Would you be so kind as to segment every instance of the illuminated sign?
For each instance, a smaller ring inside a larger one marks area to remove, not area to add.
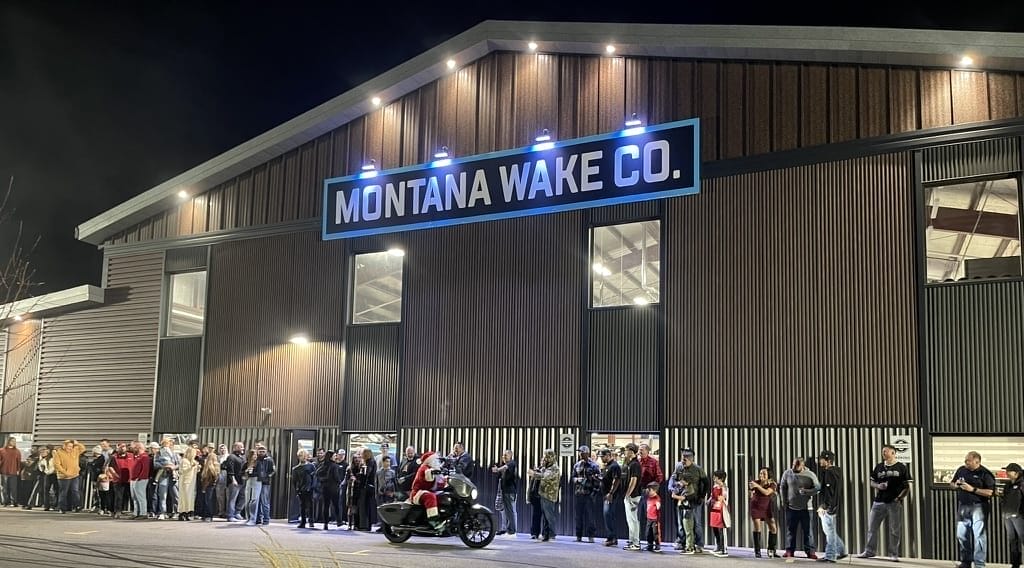
[[[541,214],[692,194],[699,192],[699,120],[693,119],[646,127],[636,127],[607,134],[557,142],[545,142],[513,150],[449,159],[439,159],[432,163],[383,171],[363,171],[356,175],[324,180],[323,233],[324,240]]]

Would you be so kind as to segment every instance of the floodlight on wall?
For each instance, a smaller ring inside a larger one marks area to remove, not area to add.
[[[535,51],[538,49],[538,45],[536,42],[530,41],[528,44],[528,49],[531,51]]]
[[[450,156],[449,148],[446,146],[442,146],[434,155],[434,159],[442,159],[449,158]]]
[[[972,66],[974,62],[973,58],[968,55],[963,55],[959,63],[960,67],[968,67]]]
[[[456,66],[456,61],[453,59],[448,59],[446,63],[448,69],[451,70],[455,68]]]
[[[293,344],[302,346],[307,345],[310,343],[309,337],[304,334],[296,334],[289,338],[289,342]]]
[[[20,315],[15,315],[13,319],[18,322],[20,322],[24,320],[24,316]]]
[[[375,106],[380,106],[381,102],[381,98],[376,96],[371,99],[371,103]]]
[[[611,54],[615,53],[616,49],[615,45],[609,44],[605,46],[605,50],[607,54]]]
[[[628,128],[636,127],[638,126],[642,126],[643,122],[639,119],[637,113],[633,112],[631,115],[630,119],[626,120],[624,124]]]
[[[629,136],[642,133],[646,131],[642,121],[638,118],[637,113],[632,113],[631,118],[625,121],[626,128],[623,132],[623,135]]]
[[[188,192],[184,190],[180,190],[177,195],[179,199],[186,200],[189,196]]]
[[[361,172],[358,177],[361,179],[376,177],[377,173],[376,163],[375,159],[371,159],[361,167]]]
[[[541,151],[553,148],[554,144],[549,129],[546,128],[541,131],[541,133],[534,138],[536,143],[530,148],[534,151]]]

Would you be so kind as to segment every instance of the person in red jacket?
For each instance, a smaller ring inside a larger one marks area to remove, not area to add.
[[[22,456],[21,452],[16,445],[16,438],[9,437],[4,448],[0,450],[0,472],[3,476],[3,502],[4,506],[11,507],[17,506],[18,502],[18,486],[19,478],[22,466]]]
[[[151,459],[144,446],[141,442],[133,442],[134,459],[129,471],[129,479],[133,503],[134,519],[146,519],[148,514],[148,500],[146,491],[151,467]]]
[[[428,521],[435,530],[439,531],[443,529],[445,523],[437,520],[438,513],[436,496],[433,492],[435,481],[435,471],[440,468],[439,458],[431,451],[426,451],[421,458],[421,464],[416,473],[412,486],[410,501],[415,504],[422,505],[426,510]]]
[[[127,444],[122,442],[117,444],[113,459],[114,479],[110,479],[113,498],[112,517],[117,519],[124,510],[124,504],[131,500],[131,473],[135,460],[135,454],[128,451]]]

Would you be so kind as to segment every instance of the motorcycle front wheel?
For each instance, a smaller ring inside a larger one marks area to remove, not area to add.
[[[381,525],[381,531],[390,542],[396,544],[403,543],[411,537],[411,531],[405,530],[394,530],[389,524],[383,523]]]
[[[490,514],[484,511],[470,511],[462,520],[461,526],[459,528],[459,535],[464,544],[472,548],[483,548],[492,542],[495,536],[495,529],[494,520]]]

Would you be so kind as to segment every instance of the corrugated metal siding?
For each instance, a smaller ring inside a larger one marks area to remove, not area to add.
[[[5,330],[0,330],[0,375],[3,379],[2,406],[0,406],[0,432],[13,433],[32,433],[35,401],[39,372],[39,354],[42,337],[42,322],[38,320],[27,320],[22,322],[15,323]]]
[[[561,140],[616,130],[633,111],[650,124],[700,116],[703,161],[712,161],[840,141],[985,120],[1024,115],[1024,83],[1020,74],[793,63],[700,61],[549,54],[492,53],[375,111],[247,172],[111,238],[113,244],[196,234],[205,231],[293,221],[315,216],[323,177],[350,174],[365,160],[374,159],[387,168],[425,162],[440,145],[448,145],[457,156],[507,149],[530,144],[539,129],[548,128]]]
[[[662,300],[666,319],[665,424],[746,425],[917,424],[918,385],[915,302],[914,209],[908,154],[893,154],[705,181],[701,194],[667,201]],[[713,386],[727,404],[680,404],[676,402]],[[878,377],[887,377],[888,405],[877,404],[874,388]],[[843,413],[820,413],[819,404],[844,405]],[[802,393],[817,404],[792,404],[793,393]],[[901,408],[898,416],[891,415],[890,408]],[[748,403],[756,395],[761,403]],[[755,395],[749,387],[759,385]]]
[[[521,479],[517,501],[518,522],[519,532],[529,532],[531,507],[526,503],[527,469],[539,466],[545,448],[557,449],[558,438],[562,434],[574,433],[579,443],[583,443],[574,427],[529,428],[502,427],[496,428],[418,428],[399,429],[397,451],[404,452],[404,448],[411,445],[420,453],[430,449],[447,456],[456,441],[462,441],[477,463],[477,470],[472,478],[479,491],[478,502],[494,510],[498,477],[490,472],[490,465],[498,462],[502,452],[507,449],[511,450],[518,463]],[[574,534],[574,505],[569,475],[576,456],[572,458],[559,458],[559,466],[562,472],[562,491],[557,533],[565,535]],[[598,528],[604,523],[597,519]]]
[[[659,217],[660,201],[652,200],[605,207],[600,207],[587,210],[590,224],[597,225],[617,224],[655,218]]]
[[[717,469],[727,470],[732,499],[733,527],[727,534],[729,546],[752,547],[752,523],[749,517],[746,482],[756,478],[758,469],[763,466],[769,467],[776,481],[796,457],[815,458],[823,450],[831,450],[837,454],[836,464],[842,473],[846,492],[837,530],[852,555],[863,548],[872,495],[868,481],[871,470],[881,459],[881,447],[897,436],[908,436],[913,444],[914,460],[910,467],[912,477],[916,480],[904,508],[904,532],[901,557],[922,557],[922,515],[930,497],[925,488],[925,470],[921,456],[922,432],[916,428],[872,428],[838,427],[829,428],[667,428],[661,441],[663,467],[670,476],[682,447],[694,448],[697,463],[710,473]],[[784,542],[785,523],[780,521],[780,543]],[[666,533],[674,535],[675,521],[670,519],[671,527]],[[818,548],[823,551],[824,541],[819,532]]]
[[[994,139],[928,148],[922,151],[922,161],[923,165],[922,180],[925,184],[967,177],[1017,172],[1021,170],[1021,160],[1020,137]]]
[[[209,283],[201,426],[278,426],[335,425],[335,410],[339,408],[344,360],[343,334],[344,322],[344,241],[321,242],[316,233],[298,233],[214,245],[208,275]],[[287,341],[296,332],[308,333],[311,342],[305,346],[293,345]],[[273,410],[267,421],[259,411],[266,406]]]
[[[965,433],[1024,432],[1024,417],[1018,396],[1001,396],[1009,385],[1017,383],[1024,374],[1024,358],[1021,347],[1024,343],[1024,281],[1002,281],[925,287],[925,341],[931,432]],[[964,409],[985,409],[971,413]]]
[[[275,462],[276,473],[271,482],[271,518],[286,518],[289,500],[293,493],[290,486],[288,475],[293,459],[293,452],[289,445],[290,438],[287,431],[269,428],[200,428],[198,433],[201,443],[226,444],[230,449],[234,442],[244,442],[247,453],[257,441],[264,443]]]
[[[346,346],[348,365],[345,381],[343,404],[344,408],[339,421],[349,431],[380,432],[395,431],[400,360],[400,340],[401,326],[396,324],[379,325],[353,326],[349,328]]]
[[[166,250],[165,267],[166,272],[179,272],[204,268],[207,264],[207,259],[209,247],[204,246],[192,247]]]
[[[663,320],[657,306],[648,306],[643,308],[603,309],[591,311],[589,318],[589,345],[588,378],[586,387],[588,406],[587,423],[590,431],[635,432],[656,432],[660,426],[659,416],[656,408],[645,405],[635,411],[623,411],[608,404],[613,400],[658,400],[661,388],[661,348],[659,323]]]
[[[197,425],[197,409],[201,376],[202,344],[202,337],[189,337],[185,338],[166,338],[161,340],[155,405],[153,430],[157,432],[193,432]]]
[[[35,415],[35,442],[42,444],[59,442],[67,438],[78,438],[89,446],[104,437],[116,440],[135,439],[140,432],[150,432],[156,370],[164,257],[163,252],[109,257],[104,306],[45,319],[40,357],[40,376]]]
[[[404,335],[412,340],[403,343],[401,422],[409,426],[436,426],[514,424],[579,424],[579,404],[581,324],[588,260],[579,254],[583,228],[579,211],[450,227],[419,234],[406,240],[406,281],[412,283],[405,292]]]
[[[934,549],[927,557],[936,559],[958,561],[958,545],[956,537],[957,514],[956,491],[951,489],[928,489],[928,503],[931,508],[932,526],[928,528],[933,534]],[[1000,499],[992,499],[992,511],[988,517],[986,565],[1010,563],[1008,542],[1002,524],[1000,508]],[[994,464],[988,464],[989,467],[1000,467]]]

